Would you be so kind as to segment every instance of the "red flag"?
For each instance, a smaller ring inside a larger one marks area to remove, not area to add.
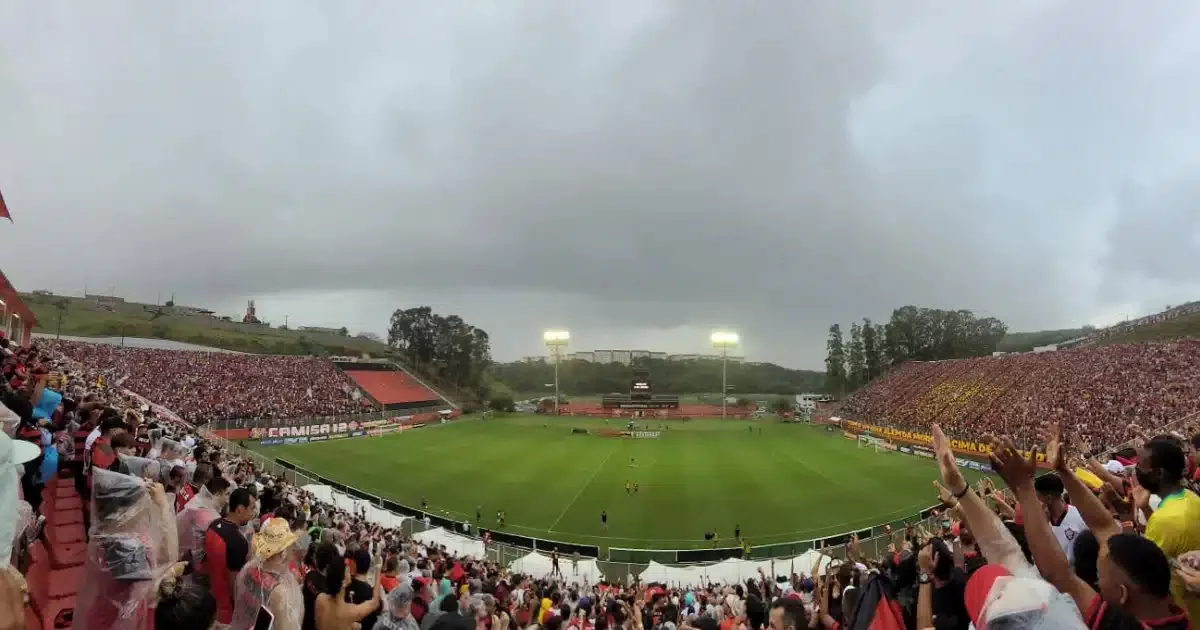
[[[0,217],[9,219],[12,223],[12,219],[2,195],[0,193]]]
[[[884,577],[880,575],[873,576],[865,587],[861,588],[859,598],[853,612],[852,622],[847,626],[847,630],[902,630],[906,627],[903,611],[898,603],[887,595],[891,583]]]

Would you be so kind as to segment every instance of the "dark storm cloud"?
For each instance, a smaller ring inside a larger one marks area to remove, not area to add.
[[[536,329],[547,324],[592,329],[600,346],[732,325],[746,333],[748,354],[793,365],[819,365],[826,327],[908,303],[972,308],[1023,328],[1082,324],[1115,304],[1154,305],[1188,287],[1170,255],[1189,251],[1175,224],[1191,218],[1193,151],[1174,134],[1198,130],[1196,69],[1185,62],[1196,35],[1195,7],[1181,4],[1169,12],[1123,3],[836,3],[412,3],[30,3],[11,0],[0,28],[0,183],[19,222],[0,236],[13,256],[5,267],[20,285],[77,290],[85,281],[144,298],[169,290],[216,303],[273,294],[313,296],[308,318],[386,319],[385,303],[435,302],[491,329],[500,356],[536,351]],[[1150,226],[1138,219],[1142,210],[1113,200],[1135,184],[1164,199],[1159,180],[1180,193]],[[377,296],[330,310],[318,296],[342,292]],[[1160,284],[1151,295],[1120,276],[1148,273]],[[1166,253],[1156,243],[1164,232],[1177,240]]]

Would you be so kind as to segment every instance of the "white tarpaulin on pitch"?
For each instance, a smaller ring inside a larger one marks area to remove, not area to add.
[[[399,528],[407,518],[379,508],[368,501],[356,499],[346,494],[333,490],[329,485],[313,484],[301,486],[301,489],[311,494],[319,500],[356,515],[365,512],[367,521],[384,527]]]
[[[483,543],[479,540],[450,532],[442,528],[434,528],[429,530],[415,533],[412,538],[423,543],[443,546],[451,553],[461,556],[472,556],[478,558],[484,558],[485,550]]]
[[[731,584],[744,582],[749,579],[758,579],[760,570],[771,579],[781,575],[790,575],[793,571],[798,574],[807,575],[812,571],[813,565],[817,563],[819,573],[823,573],[829,565],[831,558],[815,550],[809,550],[804,554],[791,558],[780,558],[772,560],[744,560],[732,558],[713,564],[675,567],[651,561],[647,569],[638,576],[643,583],[657,582],[675,586],[702,586],[710,583]]]
[[[598,583],[603,579],[597,561],[591,558],[580,558],[576,561],[569,557],[559,556],[559,569],[564,581],[568,583],[576,583],[588,585]],[[549,577],[553,572],[553,563],[550,557],[537,552],[532,552],[512,562],[509,567],[514,574],[528,575],[534,578],[540,578]]]

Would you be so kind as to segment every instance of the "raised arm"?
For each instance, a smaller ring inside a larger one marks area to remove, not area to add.
[[[1021,455],[1007,438],[993,440],[992,463],[993,467],[1016,494],[1023,509],[1025,535],[1036,565],[1043,578],[1063,593],[1069,594],[1075,601],[1081,613],[1085,615],[1097,594],[1072,571],[1066,555],[1055,538],[1048,518],[1037,496],[1034,484],[1034,476],[1036,472],[1036,450],[1030,452],[1028,458]]]

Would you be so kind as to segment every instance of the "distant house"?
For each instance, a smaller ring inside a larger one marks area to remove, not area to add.
[[[355,336],[358,338],[381,343],[384,341],[381,336],[373,332],[361,332]]]
[[[22,300],[18,293],[4,274],[0,271],[0,328],[8,338],[23,346],[28,346],[32,338],[32,334],[37,325],[37,320],[35,315]]]

